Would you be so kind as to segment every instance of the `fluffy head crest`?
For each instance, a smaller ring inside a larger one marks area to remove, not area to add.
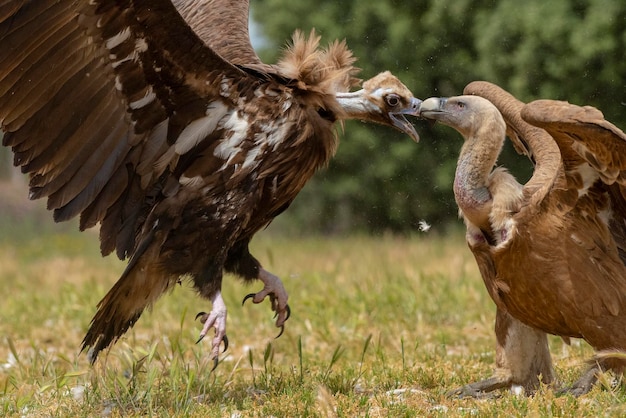
[[[307,40],[300,30],[295,32],[292,38],[293,42],[286,50],[276,66],[281,75],[298,81],[298,87],[304,90],[312,90],[324,93],[346,92],[361,81],[353,76],[360,70],[353,66],[355,60],[345,41],[334,41],[325,49],[319,49],[319,42],[321,37],[312,30]]]

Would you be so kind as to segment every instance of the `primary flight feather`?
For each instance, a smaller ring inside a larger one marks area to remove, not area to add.
[[[100,303],[82,344],[89,349],[91,360],[128,330],[151,304],[182,277],[189,278],[200,295],[212,301],[211,312],[198,314],[204,323],[201,338],[214,328],[211,355],[216,363],[220,346],[226,339],[226,307],[221,295],[222,272],[231,272],[247,281],[262,280],[264,289],[250,296],[255,304],[269,297],[281,331],[289,315],[286,291],[280,279],[263,268],[247,249],[252,236],[288,207],[309,178],[333,156],[337,146],[336,123],[355,118],[395,127],[417,140],[418,136],[403,114],[414,114],[419,102],[404,85],[387,71],[364,83],[362,90],[349,91],[356,85],[354,59],[343,41],[319,49],[319,37],[312,33],[308,38],[297,32],[281,60],[275,66],[262,63],[252,49],[248,35],[248,1],[242,1],[97,0],[5,1],[0,9],[0,119],[5,135],[2,143],[13,148],[15,164],[30,175],[30,198],[46,198],[57,222],[80,216],[81,230],[99,225],[102,255],[115,251],[120,259],[130,259],[121,277]]]

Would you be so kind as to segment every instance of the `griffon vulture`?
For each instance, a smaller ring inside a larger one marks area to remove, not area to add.
[[[495,328],[497,340],[496,373],[489,379],[468,385],[455,392],[464,395],[476,395],[499,388],[520,385],[531,391],[539,385],[539,377],[547,384],[555,380],[546,334],[583,339],[599,352],[590,368],[577,382],[564,390],[576,394],[585,393],[594,385],[599,370],[623,371],[624,360],[606,350],[626,350],[626,178],[621,171],[626,169],[626,134],[605,119],[598,109],[551,100],[538,100],[525,105],[497,86],[484,82],[474,82],[467,86],[462,97],[432,98],[423,101],[420,112],[422,117],[436,120],[457,130],[464,138],[454,180],[454,195],[467,228],[466,238],[476,260],[486,287],[497,308]],[[503,167],[494,167],[506,136],[511,139],[517,150],[531,158],[535,165],[533,176],[522,186]]]
[[[169,0],[76,0],[42,1],[15,0],[2,2],[0,13],[0,119],[5,135],[2,144],[12,147],[15,164],[30,175],[30,199],[45,198],[57,222],[80,216],[81,231],[99,224],[102,255],[115,251],[119,259],[130,259],[122,276],[101,302],[83,341],[83,349],[90,348],[90,361],[136,323],[142,312],[181,278],[189,278],[200,295],[213,303],[209,314],[199,313],[204,324],[200,339],[214,328],[211,353],[216,365],[221,342],[226,345],[226,306],[220,293],[223,271],[233,273],[248,282],[259,279],[265,287],[250,296],[255,304],[269,297],[281,331],[289,315],[286,291],[280,279],[264,269],[247,247],[253,235],[286,209],[312,175],[334,155],[337,145],[336,126],[348,118],[371,121],[399,129],[417,140],[417,134],[403,114],[414,113],[420,103],[401,82],[385,71],[351,92],[356,83],[354,59],[344,42],[334,42],[324,49],[318,47],[319,37],[312,33],[308,39],[298,33],[276,66],[262,63],[252,49],[248,35],[248,1],[176,1],[191,28]]]

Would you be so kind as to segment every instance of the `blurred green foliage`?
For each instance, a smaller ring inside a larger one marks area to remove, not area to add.
[[[468,82],[481,79],[497,83],[525,102],[543,97],[598,107],[617,126],[626,129],[626,3],[612,0],[576,0],[559,2],[506,0],[383,0],[379,1],[335,0],[300,1],[286,0],[251,0],[252,14],[267,40],[260,54],[267,63],[275,61],[296,28],[308,33],[314,27],[325,43],[344,38],[356,56],[364,80],[384,70],[390,70],[420,97],[459,95]],[[461,137],[451,129],[416,120],[415,125],[422,138],[417,146],[407,137],[388,128],[355,122],[347,122],[336,158],[308,184],[288,211],[277,219],[274,228],[292,233],[401,232],[410,233],[418,228],[419,221],[424,220],[440,231],[458,222],[452,190],[452,180]],[[508,146],[498,162],[508,167],[522,182],[527,179],[533,167]],[[0,147],[0,178],[11,177],[10,150]]]
[[[459,95],[469,81],[481,79],[496,83],[526,102],[543,97],[598,107],[617,126],[626,128],[626,3],[609,0],[585,0],[560,2],[505,0],[392,0],[368,2],[353,0],[318,0],[313,2],[284,0],[253,0],[251,4],[253,16],[267,38],[267,46],[259,52],[265,61],[274,62],[294,30],[299,28],[306,33],[315,28],[325,44],[335,39],[345,39],[356,56],[365,80],[383,70],[391,70],[419,97]],[[457,211],[452,192],[452,179],[461,137],[451,129],[416,120],[415,125],[422,138],[419,144],[389,129],[355,122],[347,124],[336,158],[308,184],[289,210],[275,222],[292,231],[334,233],[353,231],[378,232],[384,231],[409,232],[416,230],[419,221],[424,219],[439,230],[456,221]],[[508,147],[498,162],[508,167],[524,182],[533,167]]]

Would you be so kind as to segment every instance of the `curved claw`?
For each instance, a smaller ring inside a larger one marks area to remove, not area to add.
[[[201,317],[207,315],[206,312],[200,311],[202,312],[200,312],[195,316],[194,320],[196,320]],[[203,320],[205,321],[201,320],[201,321],[203,324],[206,320],[206,318]]]
[[[222,352],[223,353],[228,349],[229,345],[229,341],[227,336],[225,334],[222,340],[224,343],[224,348]],[[205,335],[200,335],[199,339],[196,342],[197,345],[199,343],[204,339]],[[281,333],[282,335],[282,332]]]
[[[286,305],[286,316],[284,320],[285,321],[286,321],[290,318],[291,312],[291,310],[289,306],[290,305]],[[278,313],[276,310],[274,317],[273,316],[274,320],[278,315]]]
[[[218,360],[217,356],[214,360],[214,364],[211,370],[210,369],[210,373],[214,371],[217,368],[218,364]]]
[[[282,325],[280,326],[281,332],[280,330],[279,334],[274,338],[277,339],[283,334],[285,326],[284,328],[284,325]]]
[[[243,298],[242,305],[243,306],[248,299],[253,298],[256,296],[256,293],[251,293],[247,295]]]

